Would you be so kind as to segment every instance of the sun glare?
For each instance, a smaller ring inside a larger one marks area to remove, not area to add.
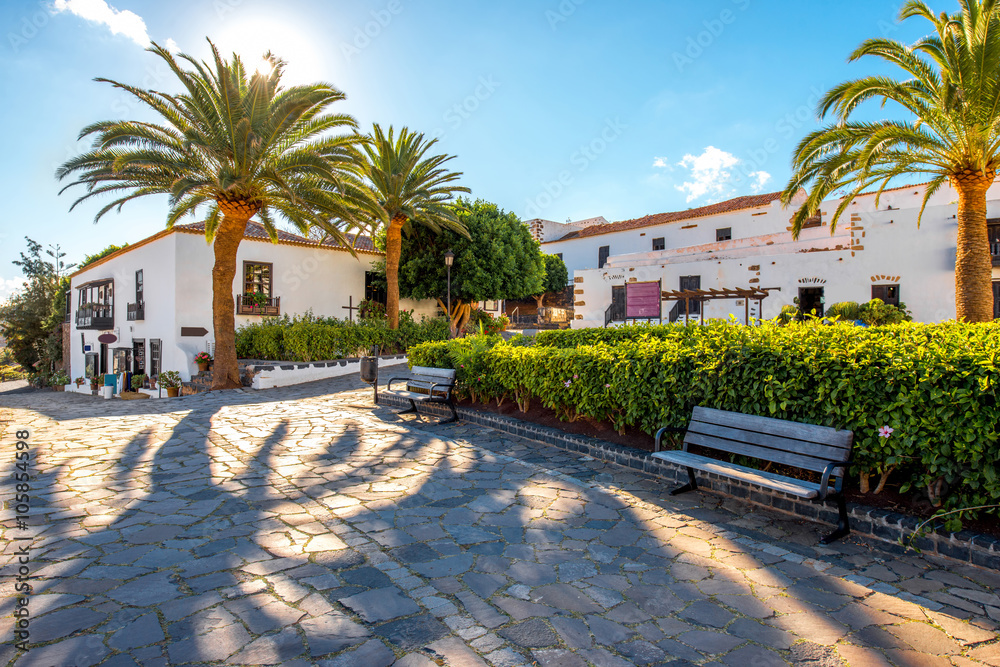
[[[268,51],[287,63],[282,80],[285,85],[330,79],[331,73],[324,70],[323,60],[315,46],[313,36],[299,24],[287,22],[292,19],[280,20],[269,14],[266,18],[252,16],[237,18],[233,16],[221,29],[214,32],[213,40],[226,57],[235,52],[240,56],[248,68],[254,67],[256,72],[267,75],[271,70],[271,64],[262,58]]]

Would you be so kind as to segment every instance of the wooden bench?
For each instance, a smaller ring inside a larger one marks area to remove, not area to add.
[[[836,501],[839,513],[837,529],[820,540],[826,545],[850,533],[845,500],[842,491],[843,480],[852,450],[853,432],[832,428],[707,408],[698,406],[693,409],[692,417],[687,429],[661,428],[656,435],[653,457],[687,467],[689,482],[671,491],[671,495],[698,489],[694,470],[712,473],[815,502]],[[747,457],[822,474],[818,483],[755,469],[688,452],[690,445]],[[684,433],[683,450],[660,451],[662,436],[671,431]]]
[[[400,377],[389,379],[384,393],[401,397],[409,400],[411,407],[398,413],[403,414],[412,412],[417,413],[416,403],[443,403],[451,409],[452,417],[438,423],[443,424],[458,421],[458,416],[453,401],[452,394],[457,372],[453,369],[414,366],[409,377]],[[392,384],[398,381],[405,382],[405,389],[392,389]]]

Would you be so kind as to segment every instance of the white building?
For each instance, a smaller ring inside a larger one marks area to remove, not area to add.
[[[884,191],[876,211],[874,194],[859,195],[848,207],[831,236],[829,222],[841,199],[824,202],[820,215],[803,229],[798,240],[792,240],[790,221],[792,208],[781,207],[778,193],[752,195],[684,211],[652,215],[632,220],[559,229],[555,223],[532,228],[545,253],[562,255],[575,284],[575,327],[603,327],[610,315],[612,322],[624,320],[625,283],[660,281],[664,292],[683,289],[765,288],[769,292],[758,313],[757,301],[725,300],[708,301],[699,317],[725,318],[732,314],[742,321],[748,309],[752,317],[772,318],[797,297],[804,310],[822,311],[825,305],[843,301],[865,302],[877,296],[888,303],[904,302],[917,321],[932,322],[955,318],[956,192],[945,186],[931,197],[918,229],[917,218],[924,191],[923,186],[907,186]],[[993,185],[988,194],[989,235],[993,257],[994,313],[1000,317],[1000,185]],[[666,322],[676,302],[663,301],[663,318]]]
[[[130,371],[154,375],[166,370],[177,370],[185,382],[198,370],[192,358],[199,352],[214,350],[211,270],[214,263],[213,247],[205,241],[203,222],[167,229],[82,268],[72,275],[67,311],[70,316],[70,373],[72,378],[94,373]],[[329,242],[323,244],[279,230],[277,243],[272,243],[262,225],[250,221],[237,255],[237,270],[233,285],[237,327],[269,316],[302,314],[311,310],[315,316],[356,317],[356,311],[347,309],[372,294],[368,273],[373,262],[382,256],[365,236],[358,239],[355,258],[346,248]],[[436,314],[433,302],[403,302],[401,308],[414,310],[417,317]],[[257,302],[245,294],[260,294]]]

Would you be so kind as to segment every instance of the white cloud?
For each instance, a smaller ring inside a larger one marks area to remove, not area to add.
[[[706,196],[709,202],[736,195],[736,186],[749,179],[751,192],[758,193],[771,177],[769,173],[762,171],[748,171],[739,168],[744,162],[732,154],[709,145],[700,155],[686,154],[677,165],[689,170],[691,178],[675,188],[687,194],[686,202],[691,202]],[[654,167],[659,166],[663,158],[655,158]]]
[[[165,47],[169,52],[174,53],[179,53],[180,49],[176,42],[172,38],[168,38],[165,43]]]
[[[144,21],[140,16],[129,10],[118,10],[110,5],[104,0],[55,0],[54,5],[56,12],[67,11],[86,20],[107,26],[113,34],[126,36],[141,46],[148,47],[151,41],[148,35]]]
[[[654,157],[653,166],[655,168],[664,168],[671,171],[673,170],[672,166],[669,163],[668,158],[662,157]]]
[[[23,276],[16,276],[18,277],[7,279],[0,277],[0,302],[6,301],[11,295],[25,284],[25,280]]]

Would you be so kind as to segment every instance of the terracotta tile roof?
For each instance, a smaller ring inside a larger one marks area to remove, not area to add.
[[[346,249],[342,244],[330,239],[325,240],[321,243],[302,236],[278,229],[277,236],[279,243],[306,245],[319,245],[333,249]],[[375,248],[370,237],[361,235],[346,234],[347,239],[354,243],[354,249],[359,252],[376,253],[381,254]],[[245,231],[245,238],[257,240],[270,241],[270,237],[263,225],[254,221],[249,221]],[[188,224],[174,226],[174,230],[186,233],[204,234],[206,224],[202,221]]]
[[[781,192],[772,192],[763,194],[744,196],[697,208],[682,211],[654,214],[639,218],[587,227],[581,230],[572,232],[560,238],[545,243],[553,242],[617,232],[714,215],[770,205],[774,201],[780,198]]]

